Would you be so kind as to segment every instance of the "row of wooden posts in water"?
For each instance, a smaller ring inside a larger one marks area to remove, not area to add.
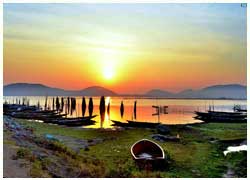
[[[46,96],[45,99],[44,110],[55,110],[58,112],[63,112],[63,111],[65,107],[65,113],[68,114],[72,115],[75,110],[76,112],[76,98],[72,97],[66,97],[68,98],[63,97],[59,98],[60,97],[53,97],[52,102],[52,104],[49,104],[48,101],[48,96]],[[101,119],[102,120],[104,120],[106,111],[105,98],[106,97],[102,96],[101,95],[99,108]],[[22,97],[22,104],[20,99],[16,99],[16,103],[15,100],[13,100],[13,105],[14,104],[25,105],[29,106],[30,105],[30,101],[28,98],[24,97],[23,99]],[[91,96],[89,99],[88,107],[88,111],[90,117],[91,115],[92,117],[94,108],[93,99]],[[85,97],[82,97],[82,102],[81,107],[82,113],[82,117],[84,117],[86,112],[87,106],[86,100]],[[121,118],[123,118],[124,112],[124,105],[122,100],[121,102],[120,108],[120,112]],[[136,119],[136,109],[137,101],[134,102],[134,107],[133,118]],[[110,102],[108,102],[107,109],[107,114],[110,119]],[[39,100],[37,104],[38,109],[42,109]]]

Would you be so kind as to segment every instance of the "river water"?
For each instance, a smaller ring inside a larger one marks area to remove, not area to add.
[[[209,109],[209,106],[213,106],[214,110],[223,111],[233,111],[233,106],[237,104],[242,106],[240,107],[246,108],[247,100],[218,100],[196,99],[157,99],[126,97],[105,97],[106,110],[109,101],[110,103],[110,117],[106,113],[104,122],[102,123],[102,127],[107,128],[112,127],[111,125],[113,124],[111,120],[115,120],[123,122],[126,122],[126,120],[132,120],[148,122],[160,122],[164,124],[184,124],[202,122],[193,118],[195,116],[194,111],[204,111]],[[26,97],[29,101],[29,105],[37,105],[39,101],[39,105],[43,108],[45,103],[45,96],[30,96]],[[68,117],[75,117],[82,116],[81,103],[82,105],[82,97],[76,97],[76,110],[70,115],[69,113]],[[24,97],[16,96],[4,96],[4,102],[13,103],[17,103],[20,99],[20,103]],[[100,97],[93,97],[94,110],[93,114],[99,115],[99,111]],[[156,113],[156,109],[151,106],[168,106],[166,113],[162,112],[159,116],[154,114]],[[99,128],[101,123],[100,122],[100,115],[93,119],[97,121],[96,125],[87,126],[93,128]],[[134,101],[137,101],[137,112],[136,119],[133,117]],[[124,115],[121,119],[120,111],[120,107],[121,101],[123,101],[124,107]],[[52,101],[53,97],[48,97],[48,105],[52,110]],[[87,106],[85,116],[88,116],[88,107],[89,97],[85,97]],[[66,96],[64,97],[64,104],[66,104]],[[64,107],[64,113],[66,109],[66,105]],[[61,103],[61,97],[59,97],[60,101]]]

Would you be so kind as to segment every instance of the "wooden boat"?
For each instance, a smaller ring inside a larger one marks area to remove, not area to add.
[[[232,115],[230,116],[235,115],[241,115],[245,113],[239,112],[231,112],[217,111],[209,111],[207,112],[211,114],[224,115]]]
[[[29,112],[38,111],[39,109],[35,106],[18,105],[14,104],[12,105],[8,104],[4,104],[3,107],[3,111],[4,115],[9,115],[14,112]]]
[[[213,111],[203,112],[199,112],[195,111],[195,112],[198,116],[205,117],[209,117],[209,118],[213,117],[216,118],[214,117],[232,118],[239,119],[240,117],[240,119],[248,117],[247,116],[247,114],[245,113],[241,113],[237,112],[239,113],[231,112],[217,112]]]
[[[134,143],[131,147],[131,154],[133,158],[140,167],[150,166],[153,167],[161,165],[165,158],[165,154],[164,151],[161,146],[160,146],[156,143],[150,140],[146,139],[142,139]]]
[[[96,122],[94,120],[90,120],[95,117],[96,117],[96,115],[94,116],[90,116],[78,118],[65,118],[61,120],[57,120],[57,122],[54,122],[59,125],[74,126],[90,125],[92,125]]]
[[[59,113],[55,110],[38,110],[40,111],[35,111],[32,113],[36,113],[41,114],[39,113],[45,114],[43,113],[50,114],[57,114]]]
[[[97,122],[96,121],[89,119],[84,119],[86,120],[82,119],[84,120],[79,120],[72,122],[68,122],[61,124],[60,123],[59,121],[59,124],[57,122],[58,125],[62,125],[73,127],[76,126],[84,126],[93,125]]]
[[[53,119],[60,118],[67,115],[68,114],[54,114],[38,113],[39,114],[35,113],[19,112],[14,112],[10,114],[10,116],[15,118],[30,119],[45,120],[49,119]]]
[[[245,109],[235,109],[236,112],[247,112],[247,110]]]
[[[193,118],[201,120],[205,122],[221,122],[226,123],[240,123],[245,122],[247,121],[247,117],[246,113],[232,112],[223,112],[215,111],[201,112],[195,111],[195,113],[197,116]]]
[[[128,123],[124,123],[119,121],[114,120],[110,120],[115,124],[111,125],[114,126],[127,127],[128,125]]]
[[[233,110],[236,112],[247,112],[247,109],[241,109],[243,108],[239,105],[234,105]]]
[[[128,124],[128,126],[133,127],[149,128],[154,128],[161,123],[157,123],[145,122],[141,122],[135,121],[127,120]]]
[[[211,122],[224,123],[243,123],[247,122],[247,119],[245,118],[238,118],[222,117],[211,117],[209,118],[197,116],[193,118],[200,120],[201,120],[207,123]]]

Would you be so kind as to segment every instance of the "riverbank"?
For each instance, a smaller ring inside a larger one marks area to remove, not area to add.
[[[247,123],[233,124],[216,123],[176,126],[170,126],[171,135],[180,135],[180,142],[160,142],[153,140],[162,146],[168,156],[167,163],[161,170],[153,171],[146,171],[138,169],[131,156],[130,151],[131,145],[136,141],[143,138],[152,139],[152,134],[158,133],[154,130],[150,129],[125,128],[113,129],[94,129],[72,128],[11,118],[4,116],[4,155],[12,153],[12,159],[8,158],[4,159],[4,175],[6,177],[18,177],[22,176],[29,177],[226,177],[246,177],[246,152],[234,153],[224,156],[223,152],[229,145],[234,144],[247,138]],[[24,161],[22,165],[24,174],[15,174],[20,161]],[[12,160],[16,162],[16,166],[12,167],[5,166]],[[14,121],[18,125],[12,125]],[[230,167],[230,174],[227,173]],[[12,172],[7,169],[12,168]],[[15,152],[11,150],[15,148]]]

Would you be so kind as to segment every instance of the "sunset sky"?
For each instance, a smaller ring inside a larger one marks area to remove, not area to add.
[[[186,89],[196,89],[215,84],[225,84],[234,83],[246,85],[247,48],[246,43],[246,8],[238,4],[173,4],[168,4],[4,4],[4,84],[18,82],[41,83],[49,86],[67,89],[81,89],[96,85],[108,88],[118,93],[143,93],[152,89],[161,89],[176,92]]]

